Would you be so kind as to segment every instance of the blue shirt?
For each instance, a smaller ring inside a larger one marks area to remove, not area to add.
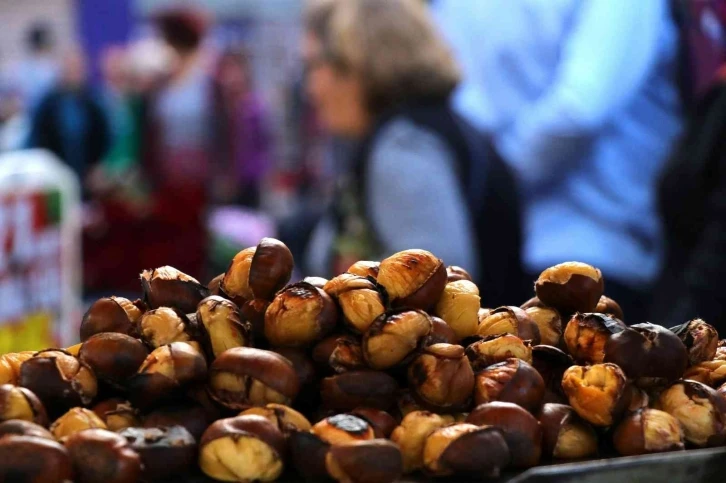
[[[620,282],[636,286],[647,285],[658,273],[662,244],[655,195],[656,182],[681,126],[679,97],[675,82],[678,33],[671,20],[668,0],[439,0],[434,11],[464,70],[465,80],[454,98],[457,109],[480,128],[493,136],[499,150],[519,179],[524,197],[525,243],[523,258],[527,269],[536,272],[562,261],[577,260],[592,263]]]

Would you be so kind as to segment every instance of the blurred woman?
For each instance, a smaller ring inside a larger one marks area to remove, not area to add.
[[[331,212],[314,231],[308,252],[308,271],[328,275],[343,272],[355,260],[380,258],[408,248],[428,249],[448,264],[466,267],[481,284],[483,301],[494,304],[517,303],[521,281],[519,269],[520,230],[515,189],[509,173],[491,151],[485,160],[478,155],[486,150],[471,128],[448,109],[449,96],[459,81],[459,72],[448,50],[433,28],[420,0],[328,0],[311,2],[307,11],[304,59],[307,75],[307,91],[323,124],[331,133],[357,141],[349,178],[343,181]],[[492,230],[487,237],[485,225]]]

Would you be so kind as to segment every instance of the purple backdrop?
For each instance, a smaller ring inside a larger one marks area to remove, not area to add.
[[[99,57],[105,48],[111,45],[127,42],[132,28],[132,0],[76,0],[77,10],[77,20],[79,28],[80,40],[91,62],[91,73],[93,81],[97,82],[100,78],[99,69]]]

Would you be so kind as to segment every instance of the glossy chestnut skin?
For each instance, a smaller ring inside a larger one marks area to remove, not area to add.
[[[360,441],[332,446],[326,456],[326,470],[336,481],[344,483],[392,483],[398,480],[403,472],[401,452],[396,445],[385,439],[375,439],[370,441]]]
[[[475,382],[474,397],[477,405],[495,401],[509,402],[518,404],[532,413],[536,413],[542,405],[545,391],[544,381],[539,373],[530,365],[519,359],[512,358],[489,367],[475,374]]]
[[[293,256],[288,247],[280,241],[272,238],[263,238],[257,246],[245,249],[236,255],[230,265],[221,284],[221,289],[235,301],[240,298],[247,300],[257,299],[272,300],[275,294],[289,282],[294,266]]]
[[[576,460],[596,455],[598,450],[598,442],[597,435],[591,425],[577,415],[573,408],[564,404],[547,403],[542,408],[539,419],[543,433],[542,446],[544,457],[556,460]]]
[[[334,329],[337,322],[337,309],[333,300],[326,292],[305,282],[300,282],[286,287],[275,296],[265,313],[264,324],[264,332],[267,339],[273,346],[284,347],[306,347],[321,339]]]
[[[632,393],[628,389],[628,382],[624,373],[616,364],[604,363],[585,367],[581,366],[572,366],[563,375],[562,386],[568,398],[570,404],[579,416],[596,426],[607,427],[615,423],[630,404],[629,397]]]
[[[196,321],[192,321],[183,313],[175,309],[168,307],[158,307],[160,308],[150,310],[144,313],[139,322],[139,330],[141,338],[153,349],[175,342],[185,342],[190,343],[195,342],[199,337]]]
[[[302,281],[314,286],[320,289],[324,289],[325,285],[330,281],[327,279],[322,277],[312,276],[307,276],[309,277],[305,277]]]
[[[21,367],[19,384],[33,392],[40,399],[50,418],[56,417],[72,407],[88,404],[95,398],[98,389],[96,376],[88,366],[73,356],[60,350],[49,350],[36,353],[33,357],[24,362]]]
[[[208,426],[212,422],[203,407],[195,403],[189,402],[182,402],[157,408],[144,416],[142,427],[147,428],[182,426],[198,441]]]
[[[472,343],[466,349],[466,354],[470,361],[474,370],[477,371],[484,369],[489,366],[506,360],[510,358],[517,358],[529,363],[532,363],[532,349],[529,343],[512,334],[501,334],[503,335],[488,336],[481,340]]]
[[[4,384],[0,386],[0,422],[11,420],[23,420],[35,423],[42,426],[47,426],[48,422],[47,414],[43,405],[36,395],[31,391],[23,387],[20,387],[9,384]]]
[[[128,441],[130,447],[140,456],[142,464],[142,479],[149,482],[157,481],[186,474],[195,463],[197,452],[197,445],[193,436],[182,426],[159,428],[127,428],[118,433]]]
[[[389,438],[391,434],[398,424],[395,418],[387,412],[372,408],[359,407],[349,412],[351,414],[367,421],[374,430],[375,436],[377,438]]]
[[[265,315],[270,303],[269,301],[261,299],[255,299],[248,301],[239,301],[243,305],[239,305],[240,311],[244,319],[249,322],[252,332],[253,340],[260,342],[265,342],[265,336],[264,332],[265,328]]]
[[[343,373],[352,370],[359,370],[367,368],[363,357],[360,339],[352,335],[344,334],[339,334],[325,338],[314,346],[312,353],[312,360],[327,372]]]
[[[562,378],[566,370],[575,363],[570,356],[558,348],[545,345],[539,345],[532,348],[532,365],[541,375],[545,383],[545,392],[544,403],[557,403],[566,404],[568,401],[562,387]]]
[[[609,297],[603,294],[600,298],[594,312],[599,313],[608,314],[617,319],[624,321],[624,314],[622,309],[616,301]]]
[[[459,339],[453,329],[442,319],[431,315],[430,319],[432,323],[432,330],[426,344],[431,345],[439,343],[454,344],[458,344]]]
[[[209,378],[209,391],[213,399],[227,408],[240,411],[255,405],[262,405],[270,403],[290,404],[298,394],[300,386],[298,376],[291,362],[279,354],[269,351],[244,347],[240,347],[226,350],[210,365]]]
[[[546,305],[557,309],[561,314],[566,315],[578,312],[590,312],[594,311],[604,291],[604,282],[600,270],[588,264],[577,262],[566,262],[546,269],[540,275],[535,284],[535,291],[538,299]]]
[[[713,360],[700,363],[687,369],[683,375],[683,379],[694,380],[705,384],[713,388],[716,388],[726,382],[726,361],[720,360]]]
[[[688,350],[689,364],[693,366],[706,361],[712,360],[716,355],[719,342],[719,335],[715,328],[701,319],[695,319],[678,326],[669,329],[680,338]]]
[[[613,436],[614,445],[619,454],[623,456],[630,456],[663,452],[684,450],[683,432],[677,419],[665,412],[654,409],[641,409],[629,415],[619,423]]]
[[[503,402],[490,402],[476,407],[466,418],[466,422],[479,426],[492,426],[501,430],[510,452],[511,458],[511,466],[519,468],[529,468],[537,465],[540,461],[542,450],[542,431],[539,421],[530,413],[517,404]]]
[[[311,387],[318,381],[316,368],[313,361],[304,350],[295,348],[275,348],[274,351],[290,361],[293,365],[299,381],[301,389],[305,389],[307,387]]]
[[[118,398],[112,398],[98,403],[92,407],[92,411],[103,420],[109,430],[116,432],[129,427],[136,427],[141,425],[139,413],[128,401]]]
[[[577,363],[599,364],[605,361],[605,348],[610,337],[626,329],[625,324],[621,321],[604,314],[590,313],[576,313],[568,322],[564,332],[563,338],[569,353]]]
[[[374,261],[358,261],[349,267],[346,272],[352,274],[368,278],[369,277],[375,279],[377,279],[379,272],[380,266],[380,262]]]
[[[433,432],[454,422],[452,416],[443,416],[427,411],[412,411],[405,416],[398,427],[395,428],[391,435],[391,440],[398,445],[401,450],[403,461],[404,473],[410,473],[423,468],[423,453],[426,440]]]
[[[447,272],[447,283],[463,280],[473,281],[473,279],[468,271],[461,267],[457,266],[448,266],[446,270]]]
[[[175,342],[158,348],[151,352],[137,372],[127,383],[129,397],[136,407],[145,409],[166,400],[174,399],[181,390],[190,385],[203,381],[207,375],[207,366],[206,361],[202,354],[193,346],[184,342]]]
[[[205,432],[200,441],[199,466],[205,474],[217,480],[230,481],[274,481],[280,476],[284,468],[283,458],[286,452],[285,436],[263,416],[247,415],[215,421]]]
[[[59,418],[55,420],[50,427],[50,431],[56,439],[60,441],[76,433],[89,429],[108,429],[102,419],[92,411],[84,408],[77,407],[71,409]]]
[[[55,441],[54,436],[47,429],[40,425],[26,420],[13,419],[0,423],[0,439],[7,435],[29,436],[47,439]]]
[[[435,344],[425,348],[422,353],[413,360],[408,368],[408,383],[414,397],[425,407],[442,412],[452,412],[461,411],[469,405],[474,387],[474,373],[462,346],[447,344]]]
[[[107,332],[121,333],[127,335],[134,336],[136,333],[136,325],[143,312],[141,302],[134,303],[125,298],[113,296],[99,299],[91,305],[83,317],[80,329],[80,338],[82,343],[95,334]]]
[[[474,283],[469,280],[460,280],[447,283],[443,292],[435,307],[434,312],[437,316],[441,317],[455,332],[459,340],[475,335],[477,332],[479,323],[478,316],[481,300],[478,287]]]
[[[49,483],[66,483],[73,479],[73,470],[70,458],[66,449],[60,443],[43,438],[28,436],[9,435],[0,438],[0,481],[6,482]]]
[[[197,308],[196,317],[199,328],[203,335],[205,351],[210,359],[214,359],[228,349],[236,347],[242,347],[251,345],[251,328],[249,323],[244,322],[236,304],[219,296],[210,296],[201,301]]]
[[[64,443],[72,462],[75,475],[75,481],[79,483],[134,483],[139,480],[141,473],[141,458],[129,445],[125,438],[113,432],[101,429],[91,429],[69,436]]]
[[[525,313],[533,320],[538,327],[540,335],[540,344],[554,346],[559,346],[563,331],[561,315],[555,308],[541,306],[543,307],[532,307],[525,309]]]
[[[406,307],[424,310],[430,310],[440,298],[447,282],[447,276],[446,269],[442,261],[426,250],[406,250],[395,254],[383,260],[380,264],[377,282],[386,289],[391,307]]]
[[[666,385],[682,376],[688,364],[688,354],[685,346],[679,338],[672,332],[664,327],[648,323],[632,325],[624,330],[611,336],[605,344],[605,361],[617,364],[625,373],[628,377],[634,380],[638,386],[645,387]]]
[[[357,333],[363,333],[368,329],[375,319],[385,312],[386,300],[374,282],[370,279],[348,273],[345,273],[334,278],[326,283],[323,289],[330,297],[336,301],[341,310],[342,320],[348,328]]]
[[[144,270],[140,276],[143,292],[143,302],[151,309],[162,307],[172,307],[185,314],[194,312],[199,302],[209,295],[209,290],[192,277],[170,266],[165,266],[152,270]]]
[[[668,413],[679,421],[684,431],[685,440],[692,445],[699,447],[713,447],[722,445],[726,440],[726,400],[710,387],[695,381],[684,380],[675,383],[661,393],[655,407]]]
[[[436,476],[461,475],[495,478],[499,476],[501,469],[509,464],[511,456],[502,432],[498,429],[493,427],[482,427],[464,423],[459,423],[436,430],[427,439],[424,446],[423,459],[426,472]]]
[[[239,416],[248,415],[254,415],[261,416],[265,418],[281,431],[283,435],[287,436],[291,433],[297,431],[308,431],[313,427],[305,416],[291,407],[278,404],[270,403],[263,407],[254,407],[241,412]]]
[[[425,312],[418,310],[401,309],[387,312],[376,319],[363,336],[361,346],[364,359],[370,368],[378,370],[388,369],[398,365],[403,365],[410,361],[421,348],[425,345],[426,341],[432,330],[432,324],[429,316]]]
[[[20,375],[20,368],[23,362],[32,357],[35,353],[35,351],[22,351],[24,352],[11,353],[0,355],[0,384],[11,384],[16,385],[19,383]]]
[[[478,335],[483,337],[508,333],[516,336],[523,340],[529,341],[534,345],[539,345],[541,338],[538,326],[526,313],[526,312],[518,307],[510,306],[505,307],[500,307],[491,311],[479,324],[478,331]]]
[[[331,377],[323,378],[320,390],[323,404],[326,408],[341,411],[349,411],[361,406],[383,410],[387,410],[394,405],[399,387],[395,379],[385,372],[363,370],[359,371],[351,371]]]
[[[117,388],[122,387],[129,378],[134,375],[149,354],[148,350],[142,342],[132,337],[117,333],[100,333],[88,338],[82,345],[79,351],[79,360],[90,367],[99,380]]]
[[[333,481],[327,470],[326,463],[326,458],[331,446],[316,435],[309,432],[299,431],[295,431],[289,434],[288,439],[290,454],[290,459],[296,474],[301,476],[305,481],[316,482],[326,482]]]
[[[223,294],[221,288],[221,284],[225,274],[221,273],[213,278],[207,285],[209,292],[210,296],[222,296]]]
[[[340,414],[323,419],[311,428],[311,433],[319,437],[323,441],[332,445],[358,441],[371,440],[375,438],[375,433],[373,428],[365,419],[349,414]]]

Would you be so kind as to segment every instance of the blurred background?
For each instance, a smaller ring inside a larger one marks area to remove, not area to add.
[[[479,281],[487,305],[519,304],[531,295],[531,282],[545,267],[571,259],[591,263],[604,270],[607,294],[620,301],[631,323],[647,320],[668,325],[702,315],[718,327],[726,301],[718,286],[726,267],[726,174],[722,168],[726,115],[720,68],[726,58],[726,8],[721,0],[349,0],[0,0],[0,352],[72,342],[87,302],[106,294],[138,298],[140,271],[169,264],[204,282],[225,271],[234,254],[265,236],[280,237],[295,254],[297,276],[338,274],[357,259],[380,258],[405,248],[427,248],[452,265],[463,265]]]

